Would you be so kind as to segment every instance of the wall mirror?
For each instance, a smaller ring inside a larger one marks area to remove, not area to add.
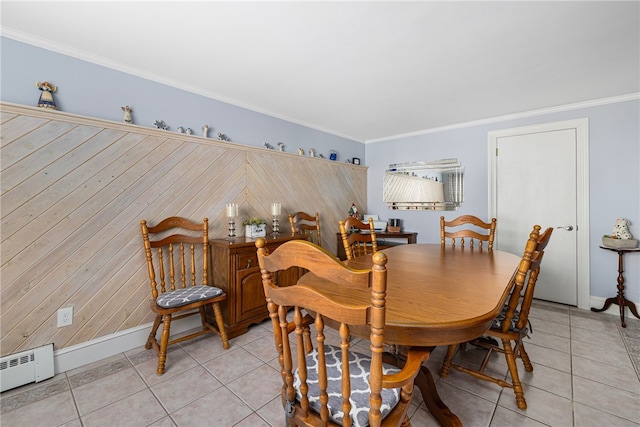
[[[464,193],[464,168],[456,158],[431,161],[425,161],[390,164],[384,175],[383,188],[383,200],[391,210],[455,210],[462,204]]]

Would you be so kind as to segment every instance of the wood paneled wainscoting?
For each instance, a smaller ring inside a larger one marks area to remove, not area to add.
[[[259,216],[270,221],[271,202],[282,203],[282,225],[288,213],[300,211],[320,212],[325,239],[322,246],[334,248],[332,239],[352,202],[366,209],[367,171],[365,167],[284,153],[189,135],[0,102],[2,134],[0,183],[1,231],[1,351],[3,355],[53,342],[58,350],[145,325],[153,318],[148,306],[150,294],[139,223],[142,218],[153,224],[164,217],[176,215],[198,220],[209,217],[210,238],[224,238],[228,235],[225,203],[238,203],[240,210],[239,224],[249,216]],[[74,308],[73,325],[57,328],[57,310],[68,305]]]

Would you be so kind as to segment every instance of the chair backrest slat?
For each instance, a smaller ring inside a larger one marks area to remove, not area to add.
[[[347,219],[339,221],[339,227],[346,256],[348,260],[360,256],[373,253],[377,251],[377,240],[375,232],[374,221],[370,217],[367,224],[353,217],[348,217]]]
[[[319,215],[317,211],[314,216],[301,211],[294,214],[289,214],[288,217],[292,235],[296,234],[305,235],[307,236],[308,240],[322,247],[322,239],[321,235]]]
[[[152,293],[155,300],[159,294],[175,290],[179,287],[195,286],[199,284],[208,285],[209,263],[208,218],[204,218],[202,223],[196,223],[180,217],[171,217],[150,228],[145,220],[141,221],[141,225]]]
[[[471,215],[463,215],[447,222],[444,216],[440,216],[440,229],[441,245],[445,246],[447,237],[450,241],[452,246],[456,245],[457,238],[461,246],[465,246],[465,239],[469,240],[470,246],[474,247],[474,242],[477,241],[480,247],[483,248],[483,242],[487,242],[488,249],[493,249],[497,222],[496,218],[492,218],[488,223],[475,216]],[[478,229],[489,231],[486,233],[478,232]]]

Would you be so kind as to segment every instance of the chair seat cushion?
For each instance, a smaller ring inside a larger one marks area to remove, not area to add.
[[[502,309],[500,314],[495,318],[492,324],[492,329],[501,329],[504,320],[508,309],[508,304],[505,304]],[[521,333],[525,332],[526,334],[527,330],[526,326],[520,330],[516,325],[519,319],[520,313],[518,309],[514,310],[514,315],[510,323],[509,330],[514,331]]]
[[[160,294],[156,301],[157,305],[163,308],[174,308],[190,304],[194,302],[206,300],[219,296],[223,294],[223,290],[219,288],[210,286],[191,286],[193,287],[182,288]]]
[[[349,367],[351,376],[350,380],[351,388],[350,402],[352,406],[350,414],[353,427],[364,427],[369,425],[369,400],[370,394],[369,381],[371,360],[369,356],[354,352],[350,352]],[[325,345],[325,354],[328,380],[327,391],[329,398],[328,406],[330,419],[338,424],[342,424],[343,413],[341,405],[342,398],[341,387],[342,370],[341,365],[341,347]],[[314,412],[320,413],[318,377],[318,354],[316,348],[306,357],[307,365],[307,379],[309,403]],[[392,389],[383,388],[381,393],[382,399],[381,413],[383,418],[396,406],[400,399],[400,388]],[[299,402],[302,396],[299,391],[300,381],[297,369],[294,376],[294,386],[296,390],[296,396]],[[387,364],[383,364],[383,374],[389,374],[401,371],[397,367]]]

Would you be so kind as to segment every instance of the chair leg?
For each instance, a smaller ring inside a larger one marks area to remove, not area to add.
[[[518,408],[524,410],[528,407],[527,406],[524,396],[522,385],[520,381],[517,367],[515,355],[512,348],[510,340],[506,339],[502,339],[503,347],[506,359],[508,365],[516,400]]]
[[[167,348],[170,334],[171,314],[164,315],[162,337],[161,336],[160,350],[158,356],[157,375],[163,375],[165,371]]]
[[[147,349],[151,349],[153,344],[156,340],[156,334],[160,324],[162,320],[162,316],[160,315],[156,315],[152,329],[150,333],[147,341],[145,345],[146,350]]]
[[[524,345],[524,343],[520,343],[518,347],[519,349],[519,353],[524,365],[527,372],[532,372],[533,370],[533,366],[528,355],[525,350]]]
[[[230,347],[226,331],[222,314],[219,303],[213,303],[212,306],[214,314],[220,335],[222,341],[223,349],[227,349]]]
[[[458,348],[458,344],[451,344],[453,345],[449,345],[447,353],[443,362],[443,364],[440,373],[440,377],[446,378],[448,375],[449,371],[451,367],[451,363],[455,355]]]

